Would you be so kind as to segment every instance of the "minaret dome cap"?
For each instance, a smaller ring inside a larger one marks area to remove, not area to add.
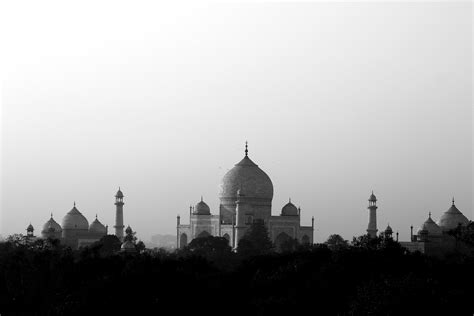
[[[119,190],[117,192],[115,197],[118,198],[123,198],[124,196],[119,186]]]
[[[372,193],[369,198],[369,201],[374,202],[378,201],[377,200],[376,195],[375,197],[373,190]]]

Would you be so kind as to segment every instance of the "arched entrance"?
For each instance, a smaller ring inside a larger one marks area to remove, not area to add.
[[[186,234],[183,233],[180,237],[180,248],[185,248],[183,247],[187,246],[187,242],[188,244],[187,239],[188,239]]]
[[[283,232],[279,234],[275,240],[275,246],[276,250],[280,252],[283,250],[283,246],[291,240],[291,237],[287,234]]]
[[[310,243],[310,238],[306,235],[305,234],[302,238],[302,244],[305,245],[309,245]]]

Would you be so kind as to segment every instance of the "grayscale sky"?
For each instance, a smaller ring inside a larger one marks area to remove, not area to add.
[[[271,177],[274,187],[273,214],[278,214],[289,197],[302,208],[302,225],[310,225],[312,215],[316,223],[315,242],[321,242],[334,232],[348,239],[366,232],[368,219],[367,200],[373,188],[379,200],[378,225],[381,230],[389,224],[407,241],[411,224],[418,228],[431,211],[435,220],[450,206],[452,195],[461,211],[472,220],[472,6],[471,2],[335,3],[182,3],[176,5],[112,2],[35,2],[28,4],[12,3],[1,13],[2,49],[1,235],[23,232],[31,221],[38,234],[52,211],[59,224],[76,200],[78,208],[91,222],[97,212],[102,223],[114,226],[114,195],[120,185],[125,195],[124,220],[146,242],[153,234],[175,234],[177,213],[187,224],[188,205],[197,203],[202,195],[214,214],[218,214],[218,186],[224,173],[244,156],[244,141],[249,140],[249,156]]]

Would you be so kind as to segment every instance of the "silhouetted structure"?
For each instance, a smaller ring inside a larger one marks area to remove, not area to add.
[[[42,233],[41,231],[42,238],[57,239],[63,244],[69,246],[74,249],[81,247],[90,245],[107,235],[108,231],[108,226],[104,226],[98,219],[97,213],[95,219],[89,226],[89,223],[85,216],[77,209],[75,201],[74,206],[66,215],[63,219],[62,225],[59,224],[54,220],[52,212],[50,218],[43,226]],[[119,189],[115,196],[116,214],[116,219],[115,232],[117,237],[122,241],[124,236],[123,214],[124,196],[120,188]],[[28,231],[27,235],[31,233]]]
[[[301,209],[296,207],[290,200],[282,209],[280,216],[272,216],[271,212],[273,195],[273,185],[270,177],[251,160],[248,155],[248,148],[246,143],[244,158],[225,174],[221,183],[219,196],[220,200],[219,215],[212,215],[209,207],[202,199],[194,207],[190,207],[189,214],[189,224],[185,225],[181,223],[181,218],[177,216],[177,248],[183,247],[196,237],[217,236],[226,238],[234,249],[251,224],[256,220],[263,220],[268,230],[270,237],[278,250],[285,241],[297,239],[302,244],[313,244],[314,220],[311,226],[301,226]]]
[[[115,227],[115,234],[122,242],[123,240],[124,234],[123,213],[123,207],[124,203],[123,200],[124,196],[120,188],[119,186],[119,190],[116,194],[116,203],[115,201],[116,208],[116,219],[114,229]]]
[[[372,190],[372,193],[369,199],[369,204],[368,208],[369,212],[369,222],[367,232],[370,237],[375,238],[377,234],[377,225],[376,212],[378,208],[377,205],[377,199]]]
[[[457,229],[465,229],[470,225],[470,221],[462,214],[456,206],[453,198],[451,207],[442,215],[437,224],[431,217],[431,211],[425,222],[420,227],[416,234],[413,233],[413,226],[411,226],[411,234],[409,242],[400,242],[402,246],[411,251],[419,251],[428,255],[441,256],[457,251],[463,251],[464,245],[456,240],[453,231]]]

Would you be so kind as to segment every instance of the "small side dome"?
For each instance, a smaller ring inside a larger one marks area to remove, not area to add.
[[[103,234],[105,235],[107,231],[106,227],[97,219],[97,215],[96,218],[90,225],[89,228],[89,232],[95,233],[98,234]]]
[[[298,208],[292,203],[291,202],[291,198],[288,203],[283,207],[281,212],[281,216],[298,216]]]
[[[454,229],[458,227],[458,225],[465,226],[469,225],[469,221],[456,207],[453,199],[452,205],[440,218],[438,222],[439,227],[441,227],[443,231],[448,231]]]
[[[125,231],[126,234],[128,235],[133,233],[133,232],[130,226],[127,226],[126,230]]]
[[[34,230],[34,228],[31,223],[30,223],[27,228],[27,230],[26,228],[27,232],[33,232]]]
[[[89,224],[86,218],[79,211],[76,207],[74,202],[74,206],[72,210],[68,212],[64,218],[63,217],[62,227],[65,231],[67,229],[88,230],[89,228]]]
[[[43,226],[42,233],[46,233],[53,232],[60,233],[62,232],[62,228],[61,227],[53,218],[52,214],[51,213],[51,217]]]
[[[194,214],[199,215],[211,215],[210,209],[208,205],[203,201],[202,196],[200,202],[196,204]]]
[[[389,224],[385,230],[385,234],[388,235],[393,233],[393,231],[391,227],[390,226]]]
[[[426,236],[428,235],[428,231],[426,229],[422,228],[420,228],[417,233],[418,236]]]
[[[442,234],[442,229],[433,221],[431,217],[431,213],[429,213],[429,217],[428,218],[419,229],[418,234],[426,232],[427,235],[432,236],[441,236]]]

